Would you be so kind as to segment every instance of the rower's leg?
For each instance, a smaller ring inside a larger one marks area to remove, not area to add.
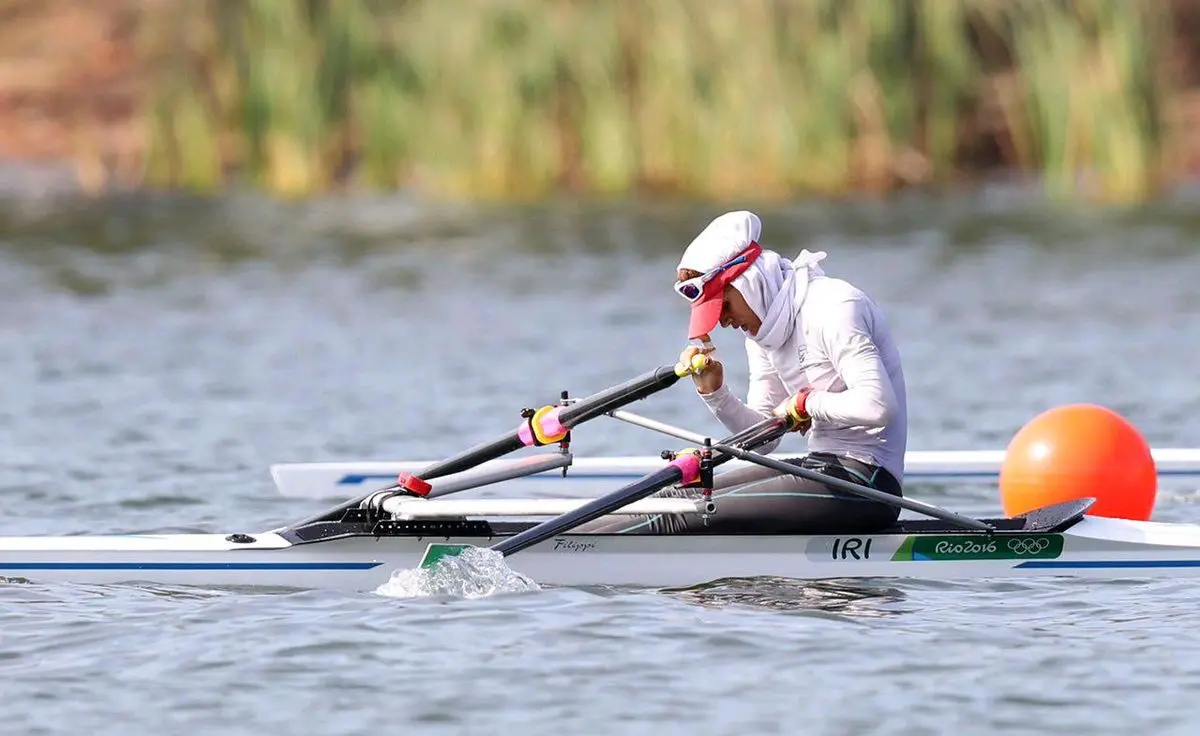
[[[703,527],[703,520],[698,517],[668,514],[664,515],[615,515],[603,517],[575,528],[574,533],[617,533],[662,534],[693,533],[697,525]],[[758,465],[747,465],[740,468],[717,468],[714,473],[713,491],[715,497],[726,490],[776,477],[780,474],[775,470]],[[668,488],[653,494],[654,498],[699,498],[701,494],[699,490]]]
[[[880,531],[894,525],[900,514],[900,507],[869,499],[829,486],[812,479],[780,474],[775,477],[734,489],[717,500],[718,514],[727,519],[735,514],[721,514],[736,504],[736,523],[763,533],[816,534],[865,533]],[[815,453],[784,461],[841,480],[869,487],[901,497],[903,488],[887,473],[858,461],[822,453]]]
[[[715,476],[713,496],[718,511],[706,521],[697,515],[612,516],[598,519],[575,530],[581,533],[677,534],[766,533],[810,534],[819,533],[867,533],[884,529],[895,524],[900,508],[856,496],[809,479],[786,475],[762,466],[747,466]],[[899,495],[902,489],[888,476],[874,474],[869,466],[850,460],[823,455],[785,460],[842,479]],[[659,493],[658,497],[697,497],[698,491],[672,488]]]

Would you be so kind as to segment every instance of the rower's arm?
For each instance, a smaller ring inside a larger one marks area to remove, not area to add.
[[[749,386],[747,400],[744,404],[729,388],[726,382],[715,392],[700,395],[711,412],[731,433],[737,433],[771,416],[771,409],[787,397],[787,389],[780,377],[761,349],[751,341],[746,340],[749,371]],[[778,440],[759,448],[759,452],[770,453],[778,445]]]
[[[865,300],[855,297],[831,305],[823,315],[822,324],[816,332],[834,368],[847,387],[841,392],[815,391],[806,399],[806,409],[813,419],[843,426],[883,427],[898,410],[898,402],[889,377],[872,335],[873,317]]]

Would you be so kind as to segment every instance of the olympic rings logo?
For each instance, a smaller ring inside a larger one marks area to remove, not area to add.
[[[1015,554],[1020,555],[1032,555],[1037,554],[1045,550],[1049,547],[1050,543],[1049,539],[1042,537],[1032,539],[1028,539],[1018,538],[1010,539],[1007,544],[1009,550]]]

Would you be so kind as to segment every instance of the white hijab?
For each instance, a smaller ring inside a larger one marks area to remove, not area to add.
[[[827,256],[822,250],[814,253],[804,249],[795,260],[787,260],[774,251],[764,249],[753,264],[732,282],[762,323],[757,335],[750,337],[769,351],[779,349],[794,330],[796,318],[804,301],[809,281],[825,274],[817,264]],[[753,242],[759,242],[762,221],[754,213],[743,210],[726,213],[716,218],[692,241],[681,258],[677,268],[694,270],[703,273],[725,262]]]
[[[787,260],[774,251],[764,249],[749,269],[737,277],[731,284],[745,299],[748,305],[762,323],[756,335],[749,337],[768,351],[778,350],[794,331],[796,319],[803,304],[811,278],[825,275],[818,263],[828,255],[823,251],[811,252],[805,249],[793,260]]]

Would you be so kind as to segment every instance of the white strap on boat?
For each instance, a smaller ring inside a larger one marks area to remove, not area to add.
[[[589,498],[569,499],[424,499],[400,496],[388,498],[383,503],[383,510],[398,519],[515,516],[521,517],[556,516],[569,512],[595,499]],[[610,513],[614,515],[674,514],[703,514],[707,505],[701,500],[662,498],[651,498],[637,501]]]

